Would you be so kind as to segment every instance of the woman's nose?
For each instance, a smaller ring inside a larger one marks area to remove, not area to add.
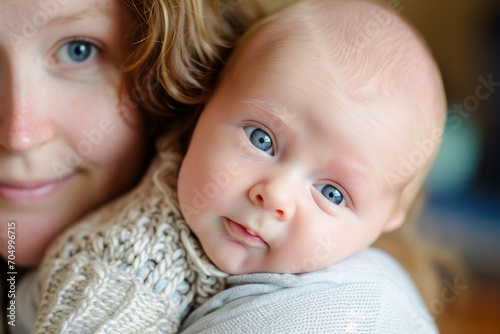
[[[292,187],[288,186],[286,180],[283,178],[273,178],[261,181],[252,186],[249,192],[250,199],[253,204],[270,212],[277,219],[281,221],[287,221],[293,217],[295,213],[295,207],[296,205],[292,191],[293,191]]]
[[[36,98],[40,94],[33,88],[34,83],[29,81],[29,77],[23,78],[7,78],[3,77],[1,86],[4,88],[0,93],[0,145],[12,153],[17,154],[21,154],[26,153],[42,145],[51,139],[54,135],[54,131],[49,121],[43,113],[45,103],[54,103],[54,101],[49,101],[47,96],[36,102]]]

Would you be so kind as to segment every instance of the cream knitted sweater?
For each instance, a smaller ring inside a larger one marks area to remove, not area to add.
[[[224,288],[225,273],[219,271],[209,262],[195,238],[191,234],[178,209],[176,188],[178,171],[182,157],[165,139],[159,149],[160,153],[154,161],[140,184],[131,192],[89,215],[59,238],[48,252],[38,274],[37,286],[40,297],[40,305],[33,333],[176,333],[183,317],[191,307],[196,307]]]

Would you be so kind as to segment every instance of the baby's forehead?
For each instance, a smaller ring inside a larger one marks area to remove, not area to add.
[[[411,26],[388,8],[370,2],[354,0],[350,1],[323,1],[303,2],[254,29],[243,44],[240,63],[256,71],[260,68],[271,68],[302,69],[312,75],[330,74],[331,85],[353,95],[352,97],[380,100],[397,108],[412,109],[414,121],[421,123],[439,123],[446,108],[443,88],[438,68],[424,42]]]
[[[379,83],[381,88],[396,93],[400,91],[409,95],[422,94],[429,94],[432,90],[422,90],[422,86],[434,81],[435,85],[440,84],[439,72],[424,42],[411,26],[388,8],[369,2],[352,0],[354,1],[320,1],[304,2],[292,7],[274,19],[270,19],[254,30],[246,42],[255,58],[266,60],[274,58],[285,62],[291,58],[298,62],[303,61],[327,66],[336,73],[336,81],[352,90],[360,88],[367,84]],[[417,101],[423,97],[418,95]]]
[[[321,11],[313,12],[308,16],[306,12],[297,17],[284,17],[261,27],[252,39],[256,42],[256,52],[264,58],[271,56],[285,59],[290,57],[301,58],[305,61],[312,59],[330,65],[331,69],[345,75],[344,81],[352,81],[357,80],[361,83],[371,75],[378,79],[377,75],[404,74],[417,66],[426,66],[430,59],[428,52],[423,42],[411,27],[390,11],[372,5],[360,12],[349,12],[344,15],[336,12],[332,13]],[[376,28],[369,28],[376,22],[372,14],[383,10],[383,15],[387,16],[386,23]]]
[[[395,142],[399,138],[425,138],[430,136],[426,129],[434,129],[441,125],[441,119],[445,109],[443,92],[439,72],[425,44],[409,25],[386,8],[363,1],[318,1],[318,7],[308,7],[310,3],[305,2],[306,10],[298,9],[261,25],[249,34],[239,48],[234,67],[245,73],[244,80],[261,75],[268,76],[273,72],[278,73],[272,79],[277,87],[287,81],[297,81],[300,87],[303,77],[317,78],[325,83],[323,87],[344,96],[344,104],[354,101],[371,106],[363,111],[359,111],[360,120],[348,117],[342,125],[346,127],[352,122],[354,131],[357,122],[362,123],[370,119],[374,124],[386,124],[382,127]],[[370,34],[370,24],[380,24],[379,29]],[[343,109],[349,111],[348,105]]]

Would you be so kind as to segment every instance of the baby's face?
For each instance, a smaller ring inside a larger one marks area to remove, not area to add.
[[[387,107],[382,101],[366,102],[350,97],[332,83],[334,75],[331,70],[300,65],[291,55],[286,62],[267,62],[240,67],[226,76],[203,112],[194,132],[179,178],[179,200],[188,224],[199,239],[208,256],[221,269],[232,274],[263,272],[292,273],[307,272],[324,268],[369,246],[385,230],[398,226],[404,220],[404,213],[395,210],[400,191],[391,186],[383,176],[397,169],[396,158],[400,152],[400,147],[411,145],[404,136],[396,137],[400,132],[393,118],[398,112],[387,113]]]
[[[123,24],[129,24],[124,5],[118,0],[83,0],[61,1],[7,0],[2,3],[0,14],[0,209],[1,256],[7,258],[7,235],[7,223],[14,221],[16,265],[35,265],[54,236],[83,214],[131,186],[140,172],[143,158],[143,144],[138,111],[122,102],[122,77],[119,67],[125,56]]]

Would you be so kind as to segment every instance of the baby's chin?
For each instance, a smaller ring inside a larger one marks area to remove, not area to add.
[[[305,264],[296,264],[292,263],[284,264],[282,263],[274,266],[270,264],[265,264],[258,265],[254,263],[252,264],[245,263],[245,261],[234,262],[222,261],[220,264],[214,263],[218,269],[231,275],[253,274],[260,273],[292,274],[300,274],[312,272],[324,269],[335,263],[329,263],[315,264],[314,266]]]
[[[215,266],[220,270],[228,274],[233,275],[238,275],[258,273],[271,273],[276,272],[266,267],[248,259],[249,258],[234,256],[238,254],[233,253],[233,254],[226,253],[225,258],[221,259],[212,260]]]
[[[228,274],[233,275],[240,275],[245,274],[256,273],[252,269],[245,265],[243,260],[231,258],[224,259],[212,260],[213,264],[220,270]]]

